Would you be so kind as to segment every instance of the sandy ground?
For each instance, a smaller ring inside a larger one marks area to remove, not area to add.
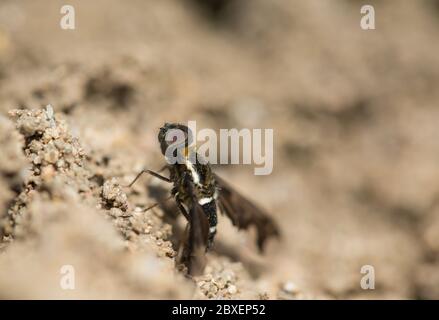
[[[61,1],[5,1],[0,2],[0,113],[0,298],[246,298],[255,299],[352,298],[439,298],[439,138],[438,134],[439,34],[439,7],[437,1],[368,1],[375,6],[377,30],[364,31],[359,28],[361,1],[284,1],[278,0],[216,1],[216,10],[201,6],[199,1],[180,0],[119,2],[114,0],[70,1],[76,10],[76,30],[62,30],[59,26]],[[199,128],[274,128],[274,172],[267,176],[254,176],[252,166],[218,166],[214,169],[241,192],[262,205],[281,226],[282,240],[270,242],[265,255],[257,254],[253,230],[238,232],[225,217],[220,217],[216,249],[209,254],[205,275],[191,281],[174,267],[174,260],[184,222],[173,207],[141,211],[170,189],[156,180],[145,177],[131,189],[123,188],[143,166],[157,170],[164,164],[156,138],[158,128],[165,122],[184,122],[195,119]],[[362,265],[375,267],[375,290],[361,290]],[[63,290],[61,284],[66,266],[74,268],[75,290]]]

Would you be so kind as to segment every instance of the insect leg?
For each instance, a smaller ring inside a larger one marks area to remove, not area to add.
[[[143,209],[142,211],[145,212],[161,204],[160,203],[160,202],[158,202],[154,204],[149,206],[149,207]],[[162,201],[161,202],[164,202],[172,198],[173,197],[172,195],[168,197]]]
[[[131,187],[138,179],[143,173],[147,173],[157,178],[167,182],[169,183],[173,182],[168,178],[163,176],[158,173],[155,172],[151,170],[145,169],[143,169],[135,178],[130,184],[125,187]]]
[[[190,218],[189,215],[183,205],[177,200],[177,205],[181,212],[188,222],[190,222]]]

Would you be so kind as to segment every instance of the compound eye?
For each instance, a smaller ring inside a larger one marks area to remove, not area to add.
[[[166,132],[165,138],[166,144],[171,145],[169,144],[178,143],[183,143],[187,138],[187,133],[180,129],[176,129],[178,128],[174,129],[171,129]]]

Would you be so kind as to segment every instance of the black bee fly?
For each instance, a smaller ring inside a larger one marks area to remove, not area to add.
[[[257,231],[257,242],[259,250],[263,251],[265,241],[272,236],[279,236],[279,229],[275,222],[261,209],[236,191],[222,179],[215,174],[208,163],[199,161],[201,156],[197,153],[195,157],[190,157],[190,152],[197,152],[189,148],[189,136],[192,134],[186,125],[166,123],[159,131],[158,138],[163,156],[171,143],[166,140],[166,136],[169,130],[181,130],[185,135],[184,147],[185,161],[166,165],[163,169],[168,169],[170,174],[169,179],[151,170],[142,170],[133,181],[130,186],[144,173],[148,173],[162,180],[174,184],[171,193],[175,199],[179,209],[188,222],[185,232],[184,238],[177,257],[177,262],[186,266],[190,275],[197,275],[203,272],[205,264],[205,252],[212,248],[217,228],[217,208],[228,216],[234,225],[239,229],[246,229],[254,225]],[[197,159],[192,161],[189,159]]]

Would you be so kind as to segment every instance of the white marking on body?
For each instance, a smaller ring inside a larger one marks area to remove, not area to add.
[[[216,231],[216,227],[214,226],[209,228],[210,233],[214,233]]]
[[[194,184],[199,185],[200,185],[200,178],[194,167],[193,163],[188,160],[186,160],[186,166],[189,170],[191,173],[193,180]]]
[[[214,199],[211,197],[205,197],[207,198],[202,198],[197,202],[201,205],[204,205],[211,202]]]

